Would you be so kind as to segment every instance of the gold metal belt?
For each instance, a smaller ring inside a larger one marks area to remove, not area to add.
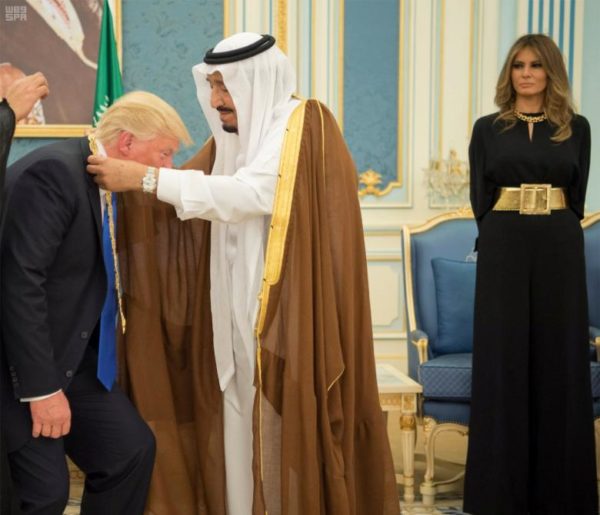
[[[493,209],[497,211],[519,211],[520,214],[529,215],[546,215],[550,214],[552,210],[567,209],[568,205],[565,189],[554,187],[550,184],[521,184],[521,187],[503,187],[499,189],[499,194]]]

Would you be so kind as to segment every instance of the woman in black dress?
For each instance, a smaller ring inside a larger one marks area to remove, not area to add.
[[[583,237],[579,221],[583,216],[590,155],[590,128],[586,119],[573,113],[567,74],[559,48],[545,35],[527,35],[518,39],[510,50],[498,80],[495,101],[501,111],[478,119],[474,126],[469,151],[471,175],[471,201],[479,229],[474,334],[472,397],[469,444],[465,483],[464,510],[474,515],[585,515],[598,513],[589,354],[586,286]]]

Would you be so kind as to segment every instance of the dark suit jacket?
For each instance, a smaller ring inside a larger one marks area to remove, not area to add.
[[[63,141],[37,149],[10,166],[7,171],[0,263],[2,291],[1,308],[2,338],[5,354],[2,393],[3,422],[9,450],[17,449],[30,436],[31,424],[28,403],[20,403],[17,399],[43,395],[67,388],[80,363],[100,315],[106,291],[106,280],[101,249],[101,220],[99,190],[85,168],[90,149],[86,138]]]

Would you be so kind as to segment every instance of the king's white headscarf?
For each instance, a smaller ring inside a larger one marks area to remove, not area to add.
[[[214,185],[216,176],[232,176],[255,191],[257,204],[252,213],[244,213],[242,205],[234,216],[214,216],[211,233],[211,300],[216,361],[221,389],[225,390],[235,370],[232,339],[241,337],[246,351],[249,379],[253,379],[255,355],[254,330],[264,266],[264,252],[267,240],[283,140],[288,119],[299,101],[292,99],[296,83],[295,74],[289,60],[275,45],[258,55],[232,63],[212,65],[201,62],[193,68],[198,98],[216,142],[216,156],[212,174]],[[218,71],[222,74],[223,81],[233,100],[237,114],[238,134],[227,133],[223,130],[218,111],[210,106],[211,90],[206,76]],[[216,45],[213,52],[222,52],[242,48],[256,42],[262,36],[252,33],[239,33],[225,39]]]
[[[198,98],[217,143],[217,157],[229,155],[231,149],[237,157],[236,168],[247,165],[260,153],[264,152],[264,144],[281,120],[287,121],[290,113],[290,100],[296,86],[295,74],[289,60],[278,47],[274,46],[264,52],[247,59],[227,64],[211,65],[204,63],[196,65],[193,69]],[[224,82],[232,98],[237,111],[238,135],[226,133],[222,129],[218,111],[210,107],[210,88],[206,80],[207,76],[217,71],[221,73]],[[248,46],[261,38],[259,34],[245,32],[236,34],[223,40],[216,45],[213,52],[225,52]]]

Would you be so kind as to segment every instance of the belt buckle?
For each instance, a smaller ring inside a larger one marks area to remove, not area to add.
[[[550,206],[551,194],[551,184],[520,184],[520,194],[519,213],[523,215],[549,215],[551,212]]]

